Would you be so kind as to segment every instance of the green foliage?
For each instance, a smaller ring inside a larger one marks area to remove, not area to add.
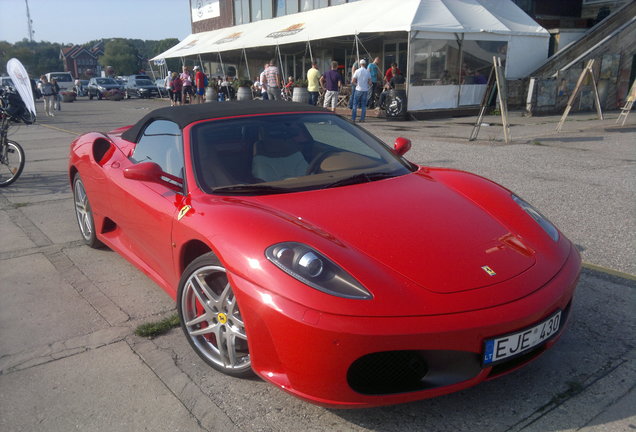
[[[180,323],[179,318],[177,314],[174,314],[169,317],[165,319],[160,321],[143,324],[137,327],[135,334],[139,336],[152,338],[163,334],[167,332],[173,328],[178,327]]]
[[[136,73],[140,69],[140,65],[138,52],[132,43],[127,40],[118,38],[119,39],[113,39],[105,43],[103,56],[99,58],[98,62],[104,70],[109,66],[112,66],[116,75],[128,75]]]
[[[167,50],[179,42],[175,37],[156,41],[145,41],[138,39],[127,39],[95,40],[82,44],[89,50],[100,42],[105,42],[104,48],[105,56],[97,60],[102,67],[111,66],[115,69],[115,74],[124,75],[136,73],[142,68],[147,68],[147,60]],[[64,64],[60,54],[64,44],[47,42],[30,42],[27,38],[13,44],[0,40],[0,75],[6,75],[6,63],[11,58],[17,58],[24,66],[31,77],[36,79],[47,72],[58,71],[64,71]],[[168,69],[175,71],[180,69],[179,59],[167,59]],[[111,45],[111,51],[108,50],[108,45]]]
[[[6,63],[11,58],[17,58],[24,66],[30,75],[35,78],[39,78],[42,74],[53,71],[63,71],[63,62],[59,57],[62,46],[61,44],[46,42],[30,42],[26,38],[21,41],[14,44],[11,44],[5,41],[0,41],[0,74],[6,75]]]

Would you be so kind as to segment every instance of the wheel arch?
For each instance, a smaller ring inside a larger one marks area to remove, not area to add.
[[[182,274],[190,263],[200,256],[210,252],[215,253],[210,246],[203,242],[197,239],[193,239],[185,243],[182,247],[179,256],[178,266],[178,270],[179,274]]]

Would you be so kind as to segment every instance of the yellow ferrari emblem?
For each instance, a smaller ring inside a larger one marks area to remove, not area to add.
[[[187,205],[180,209],[178,216],[178,220],[181,220],[187,213],[191,208],[191,206],[189,205]]]
[[[497,273],[488,266],[482,266],[481,268],[490,276],[495,276],[496,274]]]
[[[227,315],[223,313],[219,313],[217,316],[218,322],[223,325],[227,323],[228,319],[227,320]]]

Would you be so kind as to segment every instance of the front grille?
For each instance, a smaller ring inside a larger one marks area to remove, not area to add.
[[[351,388],[359,393],[372,395],[401,393],[431,389],[455,384],[475,377],[481,371],[479,355],[473,353],[461,351],[427,350],[405,350],[403,351],[391,351],[375,353],[364,356],[355,361],[349,369],[347,378]]]
[[[390,351],[366,355],[353,363],[348,372],[348,381],[351,388],[360,393],[367,394],[385,394],[415,391],[420,389],[422,380],[429,370],[426,363],[419,355],[417,351]]]

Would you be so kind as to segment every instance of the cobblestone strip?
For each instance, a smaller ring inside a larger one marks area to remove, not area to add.
[[[150,340],[146,340],[132,335],[127,341],[131,348],[185,407],[204,429],[210,431],[241,432],[228,415],[211,401],[209,397],[179,368],[172,353],[160,348]]]
[[[129,321],[130,317],[108,297],[84,274],[75,265],[61,250],[45,254],[46,257],[56,269],[65,281],[75,289],[96,311],[99,315],[103,318],[112,326],[116,326]]]

